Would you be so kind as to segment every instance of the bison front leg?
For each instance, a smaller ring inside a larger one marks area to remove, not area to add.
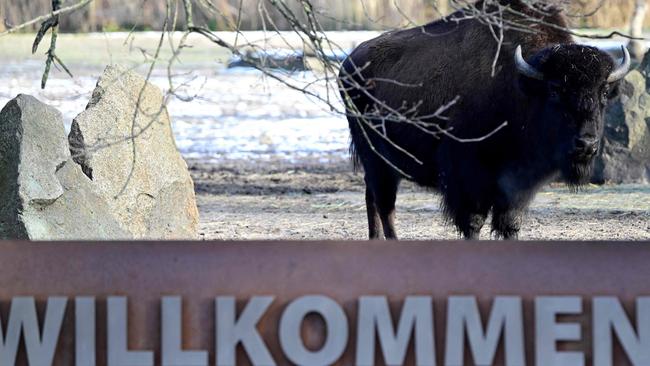
[[[466,216],[460,220],[457,220],[456,225],[460,230],[466,240],[478,240],[480,236],[480,232],[485,222],[487,217],[487,213],[473,213]]]
[[[495,206],[493,210],[492,225],[492,232],[496,234],[497,237],[505,240],[517,240],[521,228],[522,214],[521,210],[512,208]]]
[[[498,181],[497,190],[492,209],[492,232],[495,233],[497,238],[507,240],[517,240],[523,220],[523,216],[536,191],[536,184],[541,180],[535,174],[535,172],[528,172],[517,169],[517,173],[509,172],[502,175]]]
[[[487,206],[474,202],[464,201],[462,204],[456,205],[453,213],[454,223],[460,232],[466,240],[479,240],[481,230],[485,223],[489,210],[489,205]]]
[[[497,238],[507,240],[516,240],[520,232],[523,214],[526,206],[530,199],[530,195],[527,190],[518,190],[513,184],[508,184],[503,187],[497,196],[492,208],[492,232],[495,233]]]
[[[491,204],[488,200],[480,199],[482,198],[467,193],[471,189],[460,190],[460,185],[448,185],[444,197],[444,206],[446,214],[452,219],[459,233],[461,233],[466,240],[479,240],[481,230],[485,223]]]

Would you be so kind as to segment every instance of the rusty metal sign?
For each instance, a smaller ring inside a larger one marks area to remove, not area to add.
[[[0,365],[154,366],[271,365],[512,365],[563,366],[650,365],[650,243],[301,243],[42,243],[0,242]]]

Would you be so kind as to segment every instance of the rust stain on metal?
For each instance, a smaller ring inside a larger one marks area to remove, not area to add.
[[[345,310],[350,326],[349,343],[339,365],[353,365],[357,299],[365,295],[388,296],[394,318],[398,315],[404,298],[413,295],[433,295],[437,350],[444,350],[446,297],[454,295],[473,295],[479,299],[482,314],[487,317],[494,296],[515,295],[523,297],[528,362],[532,365],[531,343],[534,336],[532,302],[536,296],[579,295],[586,299],[596,295],[618,296],[629,312],[636,297],[650,294],[650,246],[637,243],[424,243],[342,243],[320,242],[298,243],[260,242],[224,243],[45,243],[0,242],[0,313],[5,327],[11,297],[31,295],[38,299],[39,312],[43,310],[47,296],[67,296],[69,300],[54,365],[74,365],[74,296],[93,296],[97,297],[97,358],[99,366],[106,363],[106,296],[128,296],[128,345],[131,350],[155,350],[155,364],[160,364],[160,299],[165,295],[183,296],[183,345],[185,349],[209,350],[209,365],[214,365],[215,326],[214,301],[215,296],[236,296],[240,310],[251,297],[257,295],[273,295],[276,299],[260,322],[258,328],[278,365],[290,364],[280,348],[277,328],[282,311],[290,301],[305,295],[325,295],[337,301]],[[323,326],[319,319],[309,318],[303,335],[309,346],[316,347],[323,341]],[[572,345],[589,355],[588,309],[576,319],[584,323],[583,341]],[[240,346],[238,357],[240,364],[249,364]],[[618,351],[615,365],[625,365],[627,361]],[[406,364],[414,363],[411,345]],[[20,353],[20,362],[25,362],[24,348]],[[442,364],[442,352],[438,352],[438,363]]]

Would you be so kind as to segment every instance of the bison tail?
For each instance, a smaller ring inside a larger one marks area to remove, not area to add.
[[[355,87],[364,83],[363,78],[359,79],[361,73],[350,56],[342,63],[339,75],[340,91],[341,97],[346,109],[350,132],[350,139],[349,152],[352,165],[355,172],[361,171],[363,167],[359,149],[365,150],[361,137],[364,133],[361,129],[357,115],[359,110],[365,110],[371,103],[365,95]]]
[[[350,158],[353,168],[353,172],[357,172],[361,171],[362,167],[360,156],[357,151],[356,145],[355,144],[351,137],[350,141],[349,150]]]

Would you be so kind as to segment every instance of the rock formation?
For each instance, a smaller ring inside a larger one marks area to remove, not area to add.
[[[176,148],[170,122],[161,91],[133,72],[117,67],[108,67],[101,77],[86,109],[74,120],[70,134],[66,140],[62,116],[58,111],[29,96],[21,95],[9,102],[0,113],[0,202],[0,238],[48,240],[53,239],[97,239],[108,240],[131,239],[195,239],[197,235],[198,217],[193,184],[185,163]]]
[[[30,96],[20,95],[5,106],[0,113],[0,199],[3,203],[0,207],[0,238],[43,240],[84,239],[125,239],[133,237],[125,231],[114,218],[106,201],[94,187],[92,181],[85,176],[78,165],[71,159],[65,134],[62,116],[57,110],[42,103]]]
[[[650,52],[639,69],[631,71],[621,82],[619,89],[619,97],[614,100],[607,110],[605,121],[605,134],[601,151],[595,166],[594,183],[650,183],[650,74]]]

